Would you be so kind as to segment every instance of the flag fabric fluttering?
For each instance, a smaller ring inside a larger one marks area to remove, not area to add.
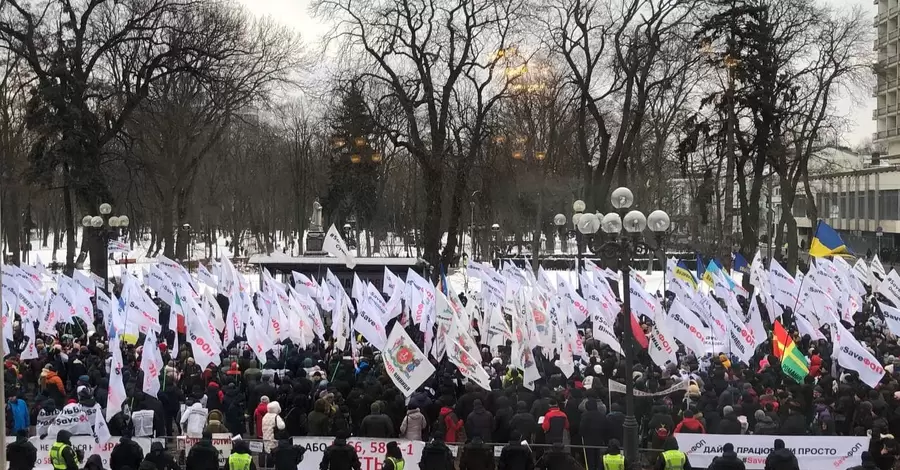
[[[809,249],[809,255],[813,257],[823,257],[828,256],[852,254],[839,235],[833,228],[823,221],[819,220]]]
[[[323,245],[323,251],[333,255],[345,264],[348,268],[353,269],[356,264],[356,259],[351,253],[345,242],[334,224],[332,224],[327,233]]]
[[[733,252],[733,259],[732,270],[736,272],[740,272],[744,274],[750,274],[750,265],[742,254],[738,252]]]
[[[793,340],[784,328],[780,321],[776,320],[773,329],[773,353],[781,362],[782,371],[799,384],[803,384],[805,378],[809,373],[809,363],[807,359],[796,346]]]

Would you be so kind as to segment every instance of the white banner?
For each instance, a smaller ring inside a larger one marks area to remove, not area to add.
[[[681,391],[685,391],[688,390],[691,381],[688,379],[669,388],[658,392],[649,392],[638,390],[633,390],[633,395],[636,397],[645,397],[662,396]],[[626,393],[626,385],[610,379],[608,386],[610,393]]]
[[[113,437],[105,443],[97,444],[92,436],[80,436],[71,438],[72,449],[79,449],[83,452],[82,466],[91,454],[99,454],[102,460],[104,468],[109,468],[109,462],[112,450],[119,443],[119,437]],[[47,438],[42,440],[36,437],[29,438],[29,441],[34,445],[37,450],[37,457],[35,470],[53,470],[50,459],[50,449],[55,441],[55,436],[47,436]],[[145,455],[150,452],[151,438],[133,438],[133,441],[140,445]],[[6,442],[15,442],[15,436],[9,436]]]
[[[678,433],[677,438],[679,449],[687,455],[692,467],[697,468],[708,467],[714,458],[722,455],[722,446],[727,443],[733,444],[738,457],[744,461],[747,469],[764,469],[767,456],[773,450],[774,439],[782,439],[797,458],[801,470],[810,470],[826,468],[836,470],[847,469],[861,464],[861,453],[869,449],[869,437],[841,436],[785,436],[729,435],[705,434],[692,434]]]

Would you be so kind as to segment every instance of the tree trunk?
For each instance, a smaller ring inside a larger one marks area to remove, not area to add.
[[[533,232],[532,249],[532,269],[535,274],[536,275],[540,266],[540,245],[542,229],[543,199],[543,191],[539,191],[538,196],[538,207],[535,216],[535,224]]]
[[[175,253],[174,203],[174,195],[171,195],[162,201],[162,213],[159,230],[160,232],[160,241],[164,244],[163,248],[163,252],[165,256],[171,259],[176,258]]]
[[[107,246],[104,246],[105,241],[99,230],[95,229],[83,230],[82,251],[87,251],[90,256],[90,264],[91,272],[100,278],[106,280],[108,275],[108,255]]]
[[[180,190],[176,202],[176,219],[177,229],[176,227],[177,238],[175,248],[175,259],[182,260],[188,259],[188,244],[190,243],[191,229],[185,229],[185,224],[187,224],[187,199],[185,190]]]
[[[22,259],[20,255],[22,251],[23,245],[21,238],[22,232],[22,227],[18,204],[18,195],[15,188],[9,188],[7,199],[7,203],[2,211],[5,219],[3,226],[9,246],[12,257],[9,262],[14,265],[19,265]]]
[[[424,226],[422,231],[423,235],[424,259],[431,264],[432,272],[432,281],[437,281],[437,269],[441,263],[440,246],[442,236],[441,223],[443,184],[443,170],[439,165],[422,165],[422,181],[425,188],[425,209]]]
[[[64,165],[64,179],[68,182],[63,186],[64,200],[64,216],[66,231],[66,259],[64,271],[67,275],[71,276],[74,271],[75,265],[76,235],[71,190],[68,184],[69,177],[68,174],[68,165]]]

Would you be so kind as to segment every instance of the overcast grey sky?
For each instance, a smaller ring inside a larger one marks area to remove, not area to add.
[[[308,44],[316,41],[328,29],[328,25],[311,17],[308,10],[311,0],[238,0],[256,15],[267,15],[284,24],[299,30]],[[848,120],[855,125],[844,137],[844,145],[855,146],[875,130],[875,123],[871,118],[875,100],[867,89],[862,95],[860,103],[849,99],[844,99],[840,108],[846,111]],[[872,0],[822,0],[839,8],[852,8],[858,6],[872,13],[873,19],[877,9]]]

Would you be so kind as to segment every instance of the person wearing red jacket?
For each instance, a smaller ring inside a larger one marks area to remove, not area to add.
[[[541,426],[545,434],[547,443],[564,443],[569,429],[569,421],[567,415],[559,409],[558,405],[554,399],[549,403],[550,409],[544,416]]]
[[[263,418],[268,412],[267,408],[270,400],[268,396],[261,396],[259,405],[257,407],[254,412],[255,433],[257,438],[262,439],[262,422]]]
[[[705,434],[706,432],[705,428],[701,422],[696,418],[694,416],[694,410],[689,409],[684,412],[684,416],[681,422],[674,428],[674,433],[694,433]]]
[[[438,420],[438,429],[444,429],[444,442],[449,443],[465,442],[466,440],[464,424],[463,420],[458,418],[452,408],[446,406],[441,408]]]

